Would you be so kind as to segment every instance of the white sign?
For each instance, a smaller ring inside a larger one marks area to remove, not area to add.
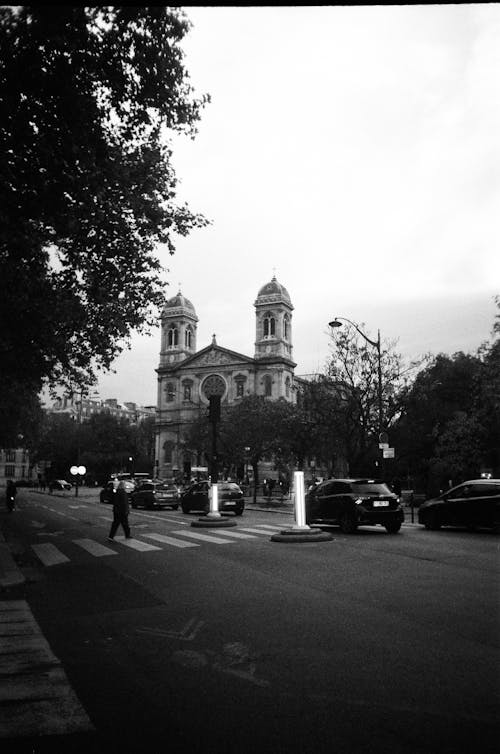
[[[383,450],[383,457],[386,458],[394,458],[395,456],[395,449],[393,448],[387,448]]]
[[[383,442],[379,443],[379,449],[383,449],[384,450],[389,448],[389,443],[381,443]]]

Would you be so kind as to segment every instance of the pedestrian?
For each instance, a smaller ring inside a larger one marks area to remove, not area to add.
[[[15,504],[15,500],[17,493],[17,488],[13,480],[8,479],[5,492],[6,506],[8,511],[11,512],[14,510]]]
[[[130,529],[128,520],[129,508],[129,502],[125,481],[121,480],[114,491],[113,502],[113,520],[108,538],[109,540],[113,540],[120,524],[125,532],[126,539],[131,538]]]

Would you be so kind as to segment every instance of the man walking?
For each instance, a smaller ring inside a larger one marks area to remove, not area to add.
[[[109,540],[113,540],[120,523],[125,533],[125,538],[131,538],[128,520],[129,508],[129,504],[128,495],[126,491],[126,486],[124,481],[120,481],[117,488],[114,492],[113,513],[113,520],[108,538]]]

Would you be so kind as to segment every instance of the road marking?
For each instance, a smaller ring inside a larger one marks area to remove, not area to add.
[[[257,524],[258,527],[268,529],[275,530],[279,530],[283,529],[283,525],[279,526],[278,525],[262,524]]]
[[[140,541],[133,538],[126,539],[125,537],[116,537],[114,540],[132,549],[142,552],[146,551],[161,550],[161,548]]]
[[[228,544],[231,542],[228,540],[219,538],[214,536],[197,533],[184,530],[173,531],[172,534],[189,537],[206,542],[217,544]]]
[[[252,533],[254,534],[269,535],[270,532],[262,529],[259,529],[250,527],[246,527],[241,529],[241,531]],[[282,527],[276,527],[279,528],[284,528]]]
[[[221,536],[225,536],[234,538],[239,539],[257,539],[253,534],[245,534],[238,532],[233,531],[229,531],[218,529],[217,534]]]
[[[93,540],[83,538],[85,539],[77,539],[72,541],[94,556],[99,557],[110,555],[114,555],[119,554],[115,551]]]
[[[50,543],[45,543],[43,544],[32,545],[32,548],[37,556],[45,566],[50,566],[64,562],[69,562],[69,559],[54,546]]]
[[[181,548],[197,547],[200,546],[192,542],[187,542],[167,536],[161,534],[147,533],[141,533],[141,536],[150,538],[157,541]]]
[[[150,634],[150,635],[180,639],[186,641],[191,641],[195,638],[199,631],[205,623],[205,621],[200,621],[195,618],[191,618],[187,623],[180,631],[167,630],[145,627],[141,627],[135,630],[138,632]]]
[[[34,528],[45,528],[47,524],[36,521],[34,521],[32,519],[31,524]]]

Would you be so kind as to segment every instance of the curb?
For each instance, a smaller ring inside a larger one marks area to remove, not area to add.
[[[25,583],[25,577],[15,562],[9,547],[5,540],[2,532],[0,530],[0,586],[6,588]]]

